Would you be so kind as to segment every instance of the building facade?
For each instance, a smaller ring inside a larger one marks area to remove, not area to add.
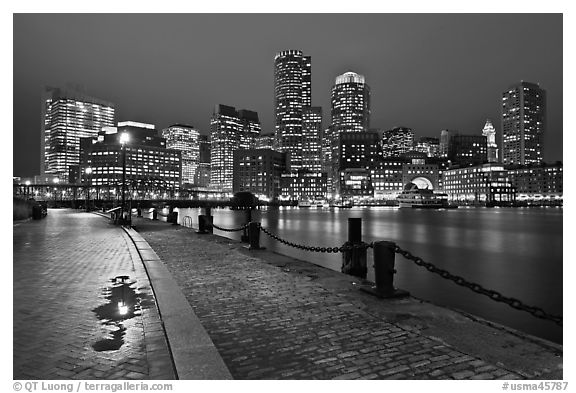
[[[429,137],[420,137],[414,146],[414,150],[420,152],[425,153],[427,157],[431,158],[432,157],[440,157],[440,143],[439,138]]]
[[[182,184],[194,184],[196,175],[200,161],[200,135],[198,130],[192,126],[180,124],[174,124],[162,130],[162,137],[166,139],[166,146],[167,148],[181,151],[181,160],[182,166],[181,180]]]
[[[322,170],[322,118],[322,107],[304,107],[302,114],[302,132],[303,136],[302,151],[302,168],[314,172],[321,172]]]
[[[275,117],[275,131],[277,148],[281,151],[290,153],[290,157],[293,170],[298,170],[302,165],[302,150],[303,146],[302,123],[302,108],[311,106],[311,57],[303,55],[301,50],[287,50],[278,53],[275,57],[274,64]]]
[[[242,149],[246,149],[254,147],[256,135],[260,134],[260,128],[258,117],[256,112],[244,110],[237,111],[234,107],[223,105],[216,105],[211,121],[211,144],[210,187],[221,192],[232,192],[233,186],[233,154],[235,150]]]
[[[80,138],[87,138],[96,137],[103,127],[113,127],[115,122],[115,105],[109,102],[89,96],[81,92],[70,89],[66,89],[47,87],[42,94],[42,112],[41,163],[41,174],[56,175],[63,181],[68,181],[70,166],[78,166],[80,162]]]
[[[502,165],[496,164],[484,164],[470,167],[446,170],[443,174],[444,191],[448,196],[449,200],[472,204],[509,205],[515,203],[516,199],[516,190],[509,178],[507,172]]]
[[[561,204],[563,200],[563,164],[560,162],[552,164],[544,164],[524,166],[515,165],[507,167],[508,171],[508,176],[513,186],[517,188],[517,201],[537,202],[541,202],[553,204]]]
[[[384,158],[378,161],[376,165],[370,169],[375,201],[376,200],[395,200],[398,195],[402,190],[405,183],[403,183],[404,177],[403,165],[405,164],[405,159],[398,157],[393,158]]]
[[[381,142],[382,153],[384,157],[397,157],[414,149],[414,133],[412,129],[405,127],[396,127],[390,130],[386,130],[383,134]]]
[[[270,149],[240,149],[234,151],[233,156],[234,165],[233,184],[233,192],[248,191],[256,195],[259,199],[273,201],[279,199],[282,190],[281,185],[282,174],[286,173],[289,169],[289,163],[287,154]]]
[[[283,174],[281,180],[281,200],[302,201],[308,201],[321,200],[326,198],[327,186],[327,177],[326,173],[323,173],[300,170],[300,171]]]
[[[479,165],[488,162],[487,157],[487,140],[486,136],[478,135],[453,135],[450,139],[448,151],[448,158],[452,163],[453,165],[464,166]]]
[[[112,127],[100,132],[96,138],[91,137],[82,139],[82,158],[80,167],[84,177],[84,181],[96,186],[109,186],[112,193],[117,194],[122,185],[123,170],[125,165],[126,189],[130,198],[137,199],[149,199],[166,197],[179,190],[181,182],[180,178],[181,170],[181,151],[167,148],[165,139],[160,137],[153,125],[134,122],[120,122],[117,127]],[[128,135],[127,142],[123,145],[121,141],[122,135]],[[85,168],[90,168],[89,175]]]
[[[459,134],[457,130],[453,130],[443,129],[445,130],[441,130],[439,146],[439,153],[440,157],[444,158],[448,158],[448,153],[450,141],[452,137]]]
[[[275,137],[273,133],[268,133],[270,134],[262,134],[258,136],[255,140],[255,148],[260,149],[271,149],[275,150]]]
[[[535,83],[523,82],[511,86],[502,94],[502,164],[507,165],[517,164],[521,165],[538,164],[542,162],[542,149],[543,137],[546,127],[546,92]]]

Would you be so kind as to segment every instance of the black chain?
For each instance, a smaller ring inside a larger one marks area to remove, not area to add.
[[[461,286],[468,288],[475,292],[486,296],[495,301],[504,303],[515,309],[527,312],[538,318],[552,321],[561,326],[562,326],[563,317],[549,314],[540,308],[526,305],[518,299],[507,297],[494,290],[489,290],[476,283],[470,282],[459,276],[454,275],[443,269],[437,267],[431,263],[426,262],[419,257],[415,256],[408,251],[402,249],[396,245],[394,251],[400,254],[407,259],[413,261],[416,265],[425,267],[429,271],[439,275],[443,278],[450,280]]]
[[[225,232],[232,232],[241,231],[245,229],[249,226],[249,222],[244,225],[238,228],[226,228],[220,227],[212,223],[211,225],[212,227]]]
[[[373,247],[373,243],[362,243],[340,246],[342,247],[318,247],[302,245],[291,242],[283,239],[259,225],[260,230],[272,238],[288,246],[307,251],[325,253],[335,253],[353,250],[354,249],[365,249]]]

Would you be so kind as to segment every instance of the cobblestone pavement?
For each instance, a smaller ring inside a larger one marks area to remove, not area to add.
[[[147,277],[135,248],[121,228],[112,226],[100,216],[72,210],[51,210],[45,219],[15,224],[13,228],[13,304],[13,379],[174,379],[173,369],[164,334]],[[119,316],[116,302],[122,296],[131,308],[125,316]],[[111,279],[123,275],[129,276],[124,285],[112,283]]]
[[[210,336],[235,379],[517,379],[523,376],[499,366],[461,352],[442,341],[428,337],[415,330],[408,330],[359,309],[347,297],[321,285],[310,276],[293,274],[284,269],[243,254],[236,249],[238,245],[227,239],[212,237],[208,240],[189,229],[138,219],[137,229],[167,265]]]

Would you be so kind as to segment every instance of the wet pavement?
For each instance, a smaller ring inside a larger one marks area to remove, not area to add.
[[[248,251],[238,242],[212,235],[197,235],[193,230],[147,219],[134,219],[135,228],[164,262],[183,292],[235,379],[554,379],[562,379],[562,348],[553,344],[541,342],[452,311],[410,298],[382,301],[358,290],[351,277],[283,256],[261,251]]]
[[[13,229],[13,379],[174,379],[173,366],[153,294],[145,271],[134,245],[121,228],[113,226],[100,216],[75,210],[51,209],[44,220],[15,223]]]

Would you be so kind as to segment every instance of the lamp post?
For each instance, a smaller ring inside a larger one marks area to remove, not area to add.
[[[122,196],[121,209],[121,218],[124,219],[125,205],[125,192],[126,184],[125,186],[126,170],[126,145],[129,140],[129,136],[127,133],[123,133],[120,137],[120,141],[122,148],[122,169],[123,167],[122,174],[122,193],[121,198]]]
[[[91,180],[92,169],[91,167],[87,167],[86,169],[85,167],[85,173],[87,177],[88,184],[86,188],[86,211],[89,212],[90,210],[90,197],[89,199],[90,194]]]

